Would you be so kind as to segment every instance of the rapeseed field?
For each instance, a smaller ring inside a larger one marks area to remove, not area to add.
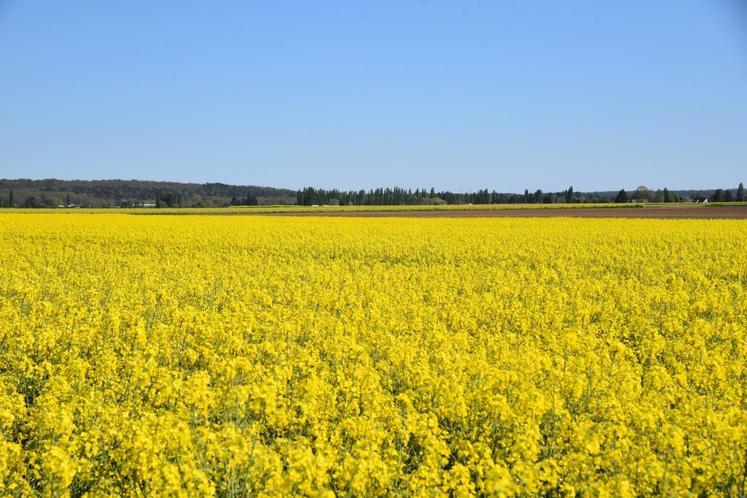
[[[0,213],[0,496],[642,496],[745,495],[747,471],[747,223],[721,220],[303,218]]]

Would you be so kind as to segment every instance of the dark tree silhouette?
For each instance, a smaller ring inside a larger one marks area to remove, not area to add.
[[[614,202],[617,203],[626,203],[630,200],[629,199],[627,192],[623,189],[621,189],[615,198]]]

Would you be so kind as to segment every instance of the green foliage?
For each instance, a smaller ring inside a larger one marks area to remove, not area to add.
[[[94,207],[131,206],[135,207],[151,204],[166,206],[199,207],[220,207],[230,205],[233,197],[237,198],[239,205],[276,204],[291,204],[295,201],[292,190],[253,186],[240,186],[217,183],[202,184],[129,180],[70,181],[50,179],[46,180],[10,179],[0,179],[0,191],[7,192],[8,202],[2,205],[15,206],[25,206],[27,198],[34,197],[36,201],[28,201],[46,207],[69,206]]]
[[[565,195],[565,201],[566,203],[570,203],[574,202],[574,193],[573,186],[570,186],[568,190],[566,190]]]
[[[744,202],[744,189],[742,183],[740,183],[741,191],[740,193],[740,188],[737,189],[735,194],[729,189],[716,189],[711,196],[709,200],[712,202],[733,202],[735,201],[740,202]]]

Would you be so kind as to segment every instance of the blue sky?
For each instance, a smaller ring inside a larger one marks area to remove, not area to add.
[[[458,190],[487,188],[499,191],[560,190],[572,184],[577,190],[609,190],[646,185],[653,188],[730,187],[747,180],[747,18],[738,0],[517,1],[386,1],[368,2],[16,1],[0,0],[0,178],[128,178],[266,185],[295,188],[308,185],[356,189],[380,186],[431,187]]]

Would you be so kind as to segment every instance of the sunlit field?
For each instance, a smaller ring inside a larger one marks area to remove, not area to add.
[[[747,202],[709,203],[679,202],[677,203],[578,203],[518,204],[445,204],[423,205],[316,205],[309,206],[297,205],[277,205],[206,207],[116,208],[54,208],[22,209],[5,209],[4,213],[21,214],[39,214],[46,213],[159,215],[225,215],[298,214],[347,214],[356,215],[370,213],[391,213],[399,216],[424,215],[431,213],[435,216],[462,213],[482,213],[489,218],[491,213],[519,211],[537,211],[550,216],[556,216],[552,212],[567,212],[573,210],[574,215],[596,217],[600,210],[615,209],[609,213],[619,213],[620,217],[638,216],[641,212],[637,208],[649,209],[652,213],[661,212],[661,218],[689,218],[693,217],[714,218],[732,218],[743,219],[747,218]],[[731,215],[723,215],[731,211]]]
[[[142,215],[185,214],[195,215],[202,214],[214,215],[221,214],[263,214],[286,213],[369,212],[405,211],[458,211],[491,210],[544,209],[573,208],[577,209],[590,208],[632,208],[643,207],[645,204],[631,203],[626,204],[606,203],[562,203],[540,204],[444,204],[422,205],[352,205],[348,206],[330,205],[314,205],[310,206],[294,205],[234,206],[208,208],[204,207],[120,208],[43,208],[31,210],[27,209],[9,209],[3,211],[21,214],[28,213],[57,213],[114,214],[138,214]],[[729,205],[743,205],[740,203],[729,203]],[[692,203],[682,203],[686,206]]]
[[[472,496],[603,496],[745,494],[747,470],[747,222],[722,220],[543,219],[388,219],[240,216],[144,216],[72,213],[5,213],[0,221],[0,495],[111,496]]]

